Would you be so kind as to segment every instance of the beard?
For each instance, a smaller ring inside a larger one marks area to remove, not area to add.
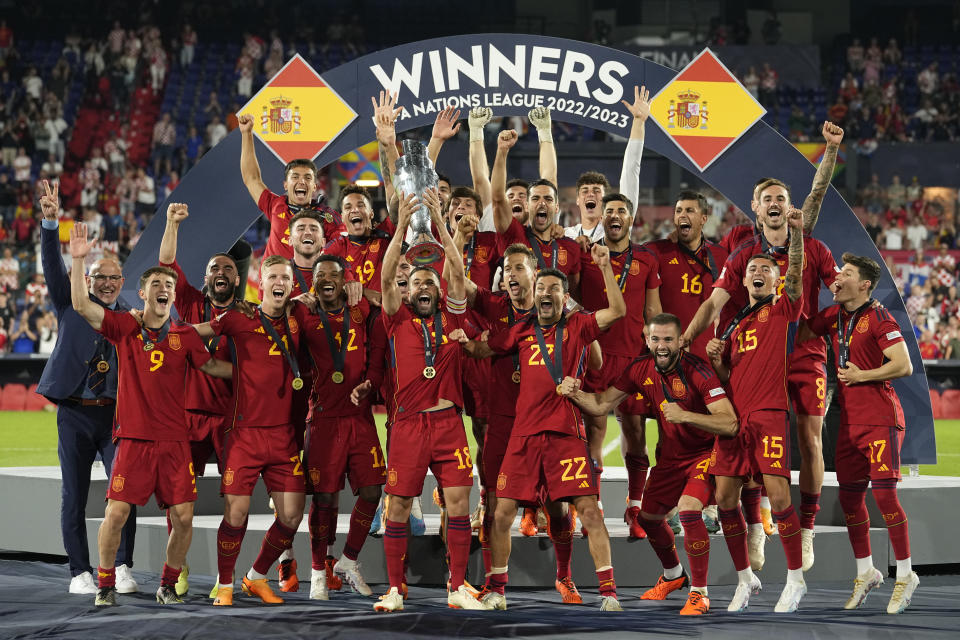
[[[228,302],[233,298],[237,287],[232,283],[228,283],[226,287],[222,291],[218,291],[213,288],[208,288],[207,292],[212,301],[219,306],[225,305]]]

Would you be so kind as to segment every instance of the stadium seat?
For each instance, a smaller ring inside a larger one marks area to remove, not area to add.
[[[941,417],[947,419],[960,419],[960,390],[953,389],[943,391],[940,398]]]
[[[46,398],[36,393],[37,384],[32,384],[27,391],[24,409],[30,411],[40,411],[54,408],[54,405]]]
[[[24,410],[27,394],[27,389],[23,384],[15,383],[6,384],[0,392],[0,410],[9,411],[20,411]]]
[[[929,392],[931,402],[932,412],[934,419],[938,419],[942,418],[942,406],[941,395],[939,391],[931,388]]]

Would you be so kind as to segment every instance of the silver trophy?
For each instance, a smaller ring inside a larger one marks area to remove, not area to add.
[[[422,201],[424,192],[429,188],[438,188],[438,177],[427,152],[427,146],[419,141],[403,139],[403,155],[397,160],[393,183],[398,193],[415,194],[421,202],[413,211],[410,224],[411,237],[410,246],[406,254],[408,262],[415,266],[428,265],[441,260],[444,255],[443,247],[437,241],[432,232],[430,211]]]

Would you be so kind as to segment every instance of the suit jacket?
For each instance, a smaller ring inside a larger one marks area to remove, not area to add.
[[[98,396],[116,399],[117,383],[117,358],[115,348],[72,308],[70,278],[60,254],[59,231],[41,226],[41,257],[44,275],[59,324],[59,330],[55,347],[47,362],[36,391],[52,402],[57,403],[69,397],[80,395],[90,372],[90,361],[101,353],[105,355],[110,367],[104,384]],[[116,310],[129,310],[118,298]],[[102,302],[91,294],[90,299],[104,307]]]

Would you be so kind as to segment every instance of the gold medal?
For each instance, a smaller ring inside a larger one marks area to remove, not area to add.
[[[562,389],[562,385],[558,384],[556,387],[556,393],[561,396],[563,396]]]
[[[521,375],[519,371],[514,371],[512,374],[511,378],[513,383],[519,384],[521,377]]]
[[[102,360],[97,363],[96,367],[97,371],[101,373],[105,373],[109,371],[110,367],[108,361]]]
[[[334,371],[331,377],[332,381],[337,384],[341,384],[344,380],[344,376],[342,372],[338,371]]]
[[[303,379],[299,377],[295,377],[292,382],[293,389],[298,391],[302,389],[304,385]]]
[[[143,348],[143,350],[148,352],[154,349],[155,346],[153,342],[149,342],[144,343]]]
[[[436,376],[436,372],[435,368],[431,366],[428,366],[423,369],[423,376],[428,379],[432,379]]]

